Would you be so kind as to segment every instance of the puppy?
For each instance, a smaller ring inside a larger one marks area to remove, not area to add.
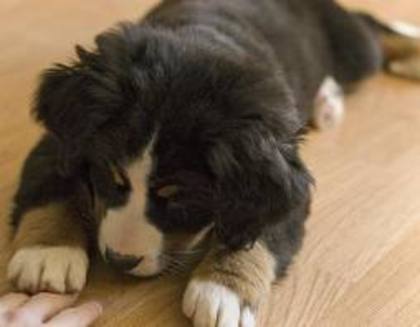
[[[98,249],[108,263],[123,272],[143,277],[156,275],[169,270],[174,263],[188,261],[203,249],[207,249],[204,257],[195,269],[184,295],[183,310],[196,326],[255,326],[255,313],[262,298],[268,294],[272,282],[283,275],[301,245],[305,222],[310,210],[312,176],[299,156],[299,144],[306,126],[314,119],[314,102],[327,77],[346,91],[384,67],[397,67],[409,77],[419,77],[417,69],[410,68],[419,57],[418,47],[414,40],[406,38],[369,16],[347,11],[331,0],[166,0],[139,23],[125,23],[96,37],[96,48],[89,50],[76,46],[77,58],[70,64],[55,65],[44,73],[34,101],[33,115],[45,126],[46,132],[25,162],[11,217],[15,232],[13,244],[16,251],[8,267],[9,279],[22,291],[80,292],[84,287],[91,254]]]

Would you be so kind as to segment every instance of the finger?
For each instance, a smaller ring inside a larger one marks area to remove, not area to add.
[[[6,312],[14,311],[14,310],[22,305],[27,301],[28,301],[29,297],[27,294],[21,293],[10,293],[0,298],[0,315],[1,315]]]
[[[29,298],[29,296],[25,294],[21,293],[10,293],[0,298],[0,326],[7,326],[8,323],[12,318],[15,310],[26,302]]]
[[[62,312],[43,326],[47,327],[86,327],[93,323],[103,312],[102,305],[97,302],[89,302],[74,308],[68,309]]]
[[[29,320],[39,322],[43,322],[47,320],[65,308],[73,304],[78,296],[72,295],[62,295],[50,293],[41,293],[31,298],[22,306],[15,312],[16,319],[20,319],[23,321]]]

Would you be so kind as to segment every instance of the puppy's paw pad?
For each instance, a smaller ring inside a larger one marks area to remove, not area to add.
[[[62,293],[81,291],[85,284],[88,267],[89,263],[86,251],[81,248],[75,247],[59,246],[55,247],[43,246],[36,246],[19,249],[12,258],[8,267],[8,277],[15,285],[19,290],[34,293],[41,291],[48,291]]]
[[[189,284],[184,294],[183,305],[184,314],[194,322],[194,327],[203,327],[207,326],[222,327],[256,327],[255,318],[254,314],[249,307],[243,305],[242,301],[238,295],[228,288],[215,282],[192,280]]]

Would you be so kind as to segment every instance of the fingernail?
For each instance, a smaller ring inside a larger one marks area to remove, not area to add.
[[[92,301],[94,302],[90,302],[89,305],[94,306],[96,311],[99,313],[97,314],[102,314],[103,312],[103,306],[100,302],[96,301]]]

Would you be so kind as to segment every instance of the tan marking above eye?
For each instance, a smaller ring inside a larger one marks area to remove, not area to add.
[[[168,185],[160,188],[156,191],[156,194],[160,197],[165,198],[167,199],[172,197],[178,193],[179,189],[180,188],[176,185]]]

